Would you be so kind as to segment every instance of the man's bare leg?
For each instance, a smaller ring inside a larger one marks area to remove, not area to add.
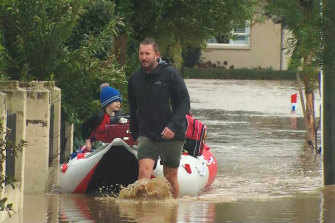
[[[144,179],[150,179],[153,171],[153,169],[155,162],[154,160],[145,158],[138,161],[139,165],[139,171],[138,178],[139,180]]]
[[[174,198],[178,198],[180,193],[179,185],[178,180],[178,168],[173,168],[166,166],[164,166],[163,169],[164,176],[166,177],[169,182],[171,186],[172,191],[171,191],[174,197]]]

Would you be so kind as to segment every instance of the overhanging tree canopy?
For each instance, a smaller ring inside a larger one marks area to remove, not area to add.
[[[258,6],[259,0],[244,0],[240,1],[230,0],[213,0],[203,1],[181,0],[154,0],[150,1],[132,0],[121,0],[115,2],[121,16],[125,16],[126,31],[130,47],[136,52],[139,42],[148,36],[153,37],[159,42],[161,53],[167,58],[175,63],[180,64],[181,52],[189,46],[196,47],[202,47],[209,38],[222,34],[228,33],[234,28],[253,18]]]

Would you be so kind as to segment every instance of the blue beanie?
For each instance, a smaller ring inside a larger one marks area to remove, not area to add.
[[[117,90],[111,87],[107,84],[102,84],[101,87],[100,99],[101,103],[101,107],[104,108],[108,105],[116,101],[122,102],[122,98],[120,92]]]

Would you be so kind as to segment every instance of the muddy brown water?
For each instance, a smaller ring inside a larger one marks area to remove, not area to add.
[[[295,81],[207,80],[192,80],[186,80],[191,98],[192,114],[208,126],[208,136],[207,143],[216,157],[218,164],[218,174],[211,188],[194,197],[183,197],[176,200],[170,199],[154,199],[150,200],[132,199],[124,199],[108,197],[98,197],[90,195],[82,195],[60,194],[52,191],[45,195],[25,195],[23,209],[6,222],[40,223],[45,222],[56,223],[76,222],[233,222],[335,222],[335,186],[323,186],[322,179],[322,155],[316,153],[305,145],[305,135],[303,118],[300,104],[297,105],[296,112],[291,111],[290,95],[298,92]],[[316,93],[316,106],[317,110],[320,103],[320,98]]]

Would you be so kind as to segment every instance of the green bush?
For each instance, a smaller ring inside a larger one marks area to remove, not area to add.
[[[118,34],[119,28],[125,26],[115,11],[115,4],[111,1],[43,0],[11,0],[0,4],[0,78],[5,78],[13,80],[28,81],[36,80],[41,81],[54,81],[57,87],[62,88],[62,113],[67,121],[75,124],[75,136],[80,132],[76,128],[80,128],[82,121],[99,109],[99,102],[100,84],[106,82],[121,91],[126,99],[127,82],[124,68],[118,64],[113,50],[114,39]]]
[[[291,71],[282,71],[270,69],[245,69],[247,68],[239,69],[235,69],[213,68],[190,68],[184,67],[181,73],[183,78],[206,79],[245,79],[268,80],[295,80],[296,78],[295,72]]]

